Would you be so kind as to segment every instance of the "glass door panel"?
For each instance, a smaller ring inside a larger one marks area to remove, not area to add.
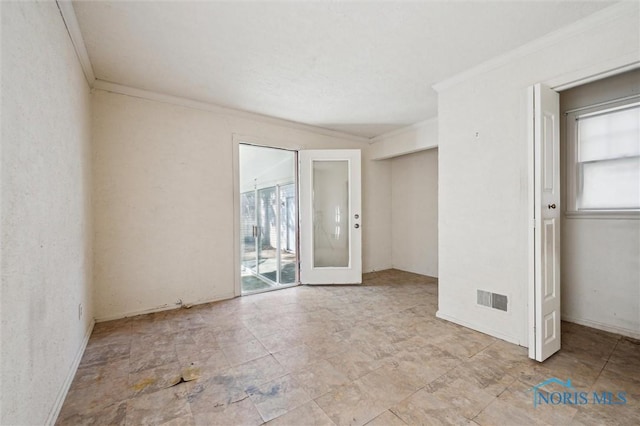
[[[349,237],[348,222],[349,200],[349,164],[347,160],[341,161],[313,161],[313,225],[314,229],[313,236],[313,267],[349,267]]]
[[[255,191],[241,193],[241,216],[240,220],[241,240],[241,264],[244,268],[255,271],[257,266],[256,255],[256,248],[257,224]]]
[[[266,278],[275,283],[279,282],[278,281],[277,252],[277,230],[276,226],[277,221],[276,212],[276,187],[269,187],[257,191],[259,209],[258,212],[258,227],[259,231],[258,236],[258,267],[257,271],[262,277]]]

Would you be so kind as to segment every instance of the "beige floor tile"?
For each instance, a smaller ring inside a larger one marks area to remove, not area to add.
[[[114,404],[126,401],[131,397],[133,392],[128,383],[128,377],[127,375],[108,380],[103,380],[90,387],[85,386],[77,388],[72,386],[69,391],[59,417],[65,419],[73,415],[79,414],[81,415],[86,412],[95,412]]]
[[[215,335],[216,340],[220,347],[224,347],[236,345],[241,343],[245,343],[254,339],[255,338],[251,332],[246,328],[242,326],[236,326],[234,328],[222,331],[216,334]]]
[[[605,368],[606,370],[617,373],[621,375],[629,375],[634,379],[640,381],[640,341],[638,341],[626,338],[622,338],[617,344],[608,361]],[[635,366],[638,368],[628,368],[631,366]]]
[[[547,424],[569,424],[577,411],[576,406],[568,405],[554,405],[538,404],[534,407],[534,393],[532,389],[529,385],[516,380],[512,385],[507,388],[499,397],[498,399],[508,404],[521,412],[526,413],[526,415]],[[565,392],[567,388],[555,388],[561,392]]]
[[[272,354],[287,372],[294,372],[304,368],[311,363],[320,359],[319,355],[310,347],[304,344]]]
[[[498,339],[480,333],[463,331],[457,330],[456,332],[437,336],[432,339],[431,344],[462,359],[470,358],[485,349]]]
[[[453,371],[430,383],[424,389],[442,401],[446,402],[448,406],[454,408],[457,413],[469,419],[472,419],[494,400],[495,396],[481,387],[476,381],[471,380],[459,371],[453,370]]]
[[[126,359],[128,359],[130,354],[131,344],[129,343],[110,343],[104,345],[96,346],[92,345],[88,345],[82,358],[80,363],[80,367],[87,367],[104,364],[115,361]]]
[[[387,410],[366,424],[368,426],[405,426],[408,425],[397,416],[393,413],[391,411]]]
[[[343,385],[351,381],[348,377],[342,373],[326,360],[321,360],[311,364],[304,368],[293,373],[293,375],[310,397],[314,399]]]
[[[231,369],[234,379],[246,389],[259,386],[276,378],[284,376],[287,372],[271,354],[266,356],[250,361],[234,367]]]
[[[346,425],[363,425],[374,419],[388,408],[382,404],[380,400],[370,393],[368,387],[358,380],[356,380],[314,400],[318,405],[329,417],[337,426]]]
[[[578,407],[577,411],[570,424],[574,426],[589,426],[612,425],[636,425],[640,424],[640,412],[637,407],[633,407],[620,405],[588,405]]]
[[[193,353],[184,353],[178,357],[178,362],[181,368],[181,369],[190,368],[196,369],[200,376],[201,377],[206,378],[211,377],[230,367],[229,363],[222,350],[216,350],[208,352],[201,352],[194,349]]]
[[[372,357],[356,349],[352,349],[339,355],[326,359],[337,370],[352,380],[354,380],[382,366],[381,362],[373,359]]]
[[[261,339],[279,333],[286,331],[286,324],[282,324],[279,318],[275,320],[271,321],[264,321],[265,315],[257,315],[249,318],[243,321],[243,325],[257,338]]]
[[[151,335],[160,336],[169,334],[175,331],[169,322],[162,319],[155,314],[151,314],[147,315],[142,315],[131,319],[131,328],[133,332],[139,335]]]
[[[70,415],[65,415],[64,410],[57,420],[55,424],[59,426],[94,425],[112,425],[125,426],[127,401],[119,402],[103,407],[97,409],[87,410]]]
[[[248,397],[244,390],[244,385],[238,381],[231,372],[231,369],[209,378],[201,379],[181,385],[187,392],[187,401],[189,402],[192,414],[196,415],[204,413],[224,411],[225,407],[233,404]]]
[[[209,351],[214,350],[221,349],[215,337],[215,332],[211,328],[207,327],[203,327],[203,328],[184,330],[184,334],[190,338],[193,342],[193,344],[201,346],[204,349]]]
[[[132,399],[127,402],[126,421],[126,425],[156,425],[165,423],[173,420],[191,416],[191,412],[190,407],[187,401],[187,392],[185,386],[177,386],[171,388],[160,390],[153,393],[145,394]]]
[[[209,410],[199,412],[193,416],[196,425],[209,426],[249,425],[261,425],[263,420],[247,394],[244,398],[229,404],[221,404],[212,406]]]
[[[385,361],[385,365],[392,366],[416,383],[418,387],[422,387],[427,384],[447,373],[451,369],[438,366],[437,363],[438,359],[432,357],[427,353],[420,351],[403,351],[397,353],[392,357]],[[456,359],[457,363],[460,360]]]
[[[75,388],[80,388],[98,385],[104,381],[110,381],[122,377],[128,376],[130,368],[129,367],[129,359],[127,358],[118,359],[102,364],[98,364],[87,366],[80,365],[73,380],[72,387]]]
[[[396,368],[387,365],[379,368],[363,376],[358,380],[368,388],[368,392],[376,398],[381,404],[387,408],[409,396],[424,385],[420,378],[408,375]]]
[[[167,421],[159,424],[161,426],[195,426],[195,420],[193,416],[189,414],[183,416],[174,418]]]
[[[513,370],[508,371],[518,379],[532,386],[536,385],[549,378],[555,377],[563,381],[571,379],[574,386],[581,388],[589,388],[596,380],[602,369],[605,365],[606,361],[602,360],[597,364],[587,363],[561,351],[546,360],[542,363],[532,360],[528,360],[524,361]]]
[[[249,341],[235,345],[224,347],[223,351],[227,360],[231,366],[235,366],[270,354],[256,338]]]
[[[570,355],[587,362],[592,361],[597,362],[601,359],[607,360],[611,355],[619,340],[620,336],[578,325],[565,322],[562,322],[561,327],[562,333],[561,337],[562,347],[561,352]]]
[[[482,426],[491,426],[507,424],[518,425],[543,425],[547,424],[543,420],[536,416],[531,416],[530,413],[504,401],[499,399],[496,399],[472,420]]]
[[[179,361],[176,352],[175,347],[172,346],[161,349],[151,349],[147,352],[139,351],[137,356],[131,355],[129,365],[131,374],[151,368],[157,367]]]
[[[484,357],[473,357],[468,361],[456,367],[448,373],[448,376],[454,377],[461,381],[465,381],[486,392],[494,396],[498,396],[510,385],[516,380],[514,376],[509,375],[501,362]]]
[[[469,425],[469,420],[462,415],[451,403],[441,400],[432,393],[427,392],[425,389],[421,389],[412,395],[391,408],[391,411],[408,425]]]
[[[287,375],[279,378],[256,387],[252,387],[246,390],[264,421],[269,421],[294,409],[309,401],[310,398],[301,385],[291,375]]]
[[[302,337],[289,331],[280,331],[263,337],[259,336],[258,338],[265,348],[271,353],[280,352],[303,344]]]
[[[317,404],[313,401],[309,401],[295,409],[266,423],[269,426],[298,426],[302,424],[306,426],[333,426],[334,424],[331,420]]]
[[[228,364],[221,348],[217,345],[210,346],[205,344],[195,343],[193,344],[188,344],[178,345],[175,347],[177,359],[182,363],[188,363],[194,360],[215,359],[218,355],[225,359],[225,364]]]
[[[435,317],[437,307],[437,279],[391,269],[364,275],[364,285],[301,287],[96,324],[58,420],[58,424],[165,424],[174,425],[213,424],[261,424],[264,420],[253,402],[258,403],[271,424],[391,424],[506,424],[567,423],[582,424],[640,424],[640,345],[635,340],[569,323],[562,322],[563,349],[542,364],[528,359],[527,350]],[[531,387],[551,377],[570,379],[576,388],[600,392],[627,391],[628,404],[615,406],[532,407]],[[189,368],[196,380],[165,389],[173,375]]]

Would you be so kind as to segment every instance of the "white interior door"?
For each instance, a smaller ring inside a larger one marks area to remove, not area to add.
[[[300,230],[300,280],[302,284],[354,284],[362,282],[361,242],[361,155],[360,150],[303,150],[299,152]]]
[[[547,87],[538,84],[532,87],[533,109],[533,220],[534,224],[533,239],[533,287],[529,302],[534,307],[530,311],[533,315],[533,338],[530,338],[529,357],[542,362],[561,348],[560,319],[561,310],[560,299],[560,173],[559,150],[559,94]]]

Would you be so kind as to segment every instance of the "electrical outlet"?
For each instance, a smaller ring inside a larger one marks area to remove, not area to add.
[[[83,313],[83,307],[81,303],[78,306],[78,318],[79,320],[82,319]]]

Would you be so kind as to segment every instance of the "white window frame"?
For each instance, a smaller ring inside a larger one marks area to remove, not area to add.
[[[640,95],[609,102],[605,102],[591,106],[570,111],[565,114],[566,132],[566,148],[567,183],[566,187],[567,193],[567,209],[565,213],[567,217],[602,219],[640,219],[640,209],[613,209],[609,210],[599,209],[578,209],[578,186],[580,182],[578,175],[579,171],[578,162],[578,119],[583,117],[601,113],[605,111],[623,109],[631,107],[635,105],[640,105]]]

